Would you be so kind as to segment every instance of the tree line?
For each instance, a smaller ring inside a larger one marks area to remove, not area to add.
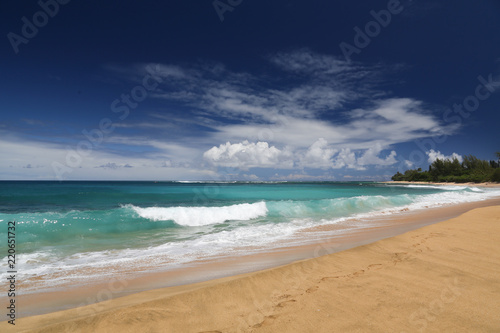
[[[484,182],[500,182],[500,152],[496,153],[498,161],[492,160],[488,161],[479,159],[472,155],[465,155],[461,164],[457,158],[449,159],[437,159],[430,165],[428,170],[423,172],[421,168],[407,170],[403,173],[397,172],[391,179],[394,181],[414,181],[437,182],[454,182],[458,183],[471,182],[479,183]]]

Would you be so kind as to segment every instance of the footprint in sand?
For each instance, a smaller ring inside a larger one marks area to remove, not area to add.
[[[319,287],[317,286],[313,286],[315,287],[312,287],[306,290],[306,293],[312,293],[317,291]]]
[[[284,301],[277,304],[276,307],[280,307],[281,308],[285,306],[286,305],[288,304],[286,303],[294,303],[297,301],[293,299],[285,301]]]
[[[358,271],[352,274],[352,277],[356,277],[361,275],[364,274],[365,270],[362,270]]]
[[[345,275],[338,275],[336,276],[329,276],[321,278],[319,282],[326,281],[332,279],[337,279],[344,276]],[[332,272],[335,273],[342,273],[342,271],[335,271],[337,272]]]
[[[252,328],[258,328],[267,325],[271,324],[276,318],[276,316],[272,315],[264,317],[264,320],[261,322],[252,326]]]
[[[377,270],[381,269],[383,265],[381,264],[372,264],[368,266],[368,269],[371,270]]]
[[[285,294],[283,295],[277,295],[272,298],[275,300],[279,300],[286,299],[292,296],[289,294]]]
[[[406,260],[410,257],[407,254],[407,252],[401,252],[397,253],[394,253],[392,257],[394,265],[396,265],[398,263],[404,261],[402,260]]]

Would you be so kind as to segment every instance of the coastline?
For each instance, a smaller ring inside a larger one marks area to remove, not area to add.
[[[61,320],[66,321],[70,319],[77,325],[75,329],[78,330],[83,330],[87,329],[87,325],[95,325],[95,320],[97,317],[108,318],[113,312],[115,316],[119,311],[127,311],[126,309],[130,307],[135,309],[139,309],[144,306],[144,304],[152,302],[162,302],[172,298],[184,300],[183,303],[193,295],[191,294],[200,294],[207,296],[206,292],[210,294],[212,293],[211,289],[226,289],[227,284],[234,286],[240,284],[244,280],[256,280],[256,283],[265,285],[269,284],[272,285],[277,282],[266,278],[264,282],[259,280],[258,276],[265,275],[276,276],[280,274],[286,274],[279,276],[291,275],[291,278],[288,284],[301,284],[316,277],[321,272],[312,272],[301,274],[299,279],[293,279],[293,270],[305,265],[318,265],[315,261],[334,260],[332,259],[326,259],[335,256],[343,257],[347,255],[343,253],[358,252],[367,247],[378,247],[380,242],[392,242],[396,239],[403,238],[408,238],[405,235],[412,233],[417,233],[426,228],[441,225],[441,223],[421,228],[392,238],[386,238],[391,236],[383,232],[381,234],[374,238],[373,237],[377,232],[376,228],[370,231],[373,238],[369,240],[351,239],[350,245],[362,245],[348,250],[342,247],[343,246],[349,247],[345,244],[339,244],[339,240],[334,240],[333,242],[313,245],[305,247],[298,247],[294,249],[289,249],[283,252],[280,260],[270,260],[272,268],[261,271],[250,273],[246,273],[242,275],[235,275],[234,271],[230,272],[231,276],[203,282],[199,282],[192,284],[160,289],[153,289],[148,291],[144,291],[130,295],[91,305],[84,307],[57,312],[38,316],[23,318],[19,319],[17,329],[30,329],[51,324],[60,325]],[[427,212],[418,212],[414,214],[400,214],[401,216],[392,218],[396,219],[400,219],[402,223],[401,228],[397,232],[401,233],[406,231],[413,226],[413,229],[420,227],[425,224],[434,223],[440,220],[446,219],[453,215],[457,215],[466,210],[479,206],[497,205],[496,208],[486,208],[484,209],[496,210],[492,217],[499,216],[498,209],[500,202],[496,199],[485,202],[472,203],[468,205],[464,205],[448,207],[445,213],[443,208],[434,210],[434,220],[432,219],[432,215],[427,214],[423,219],[426,221],[422,221],[422,218]],[[161,276],[161,274],[155,277],[151,276],[145,281],[135,281],[138,283],[146,284],[151,288],[158,287],[158,281],[165,280],[166,275]],[[274,267],[289,261],[300,260],[305,251],[311,255],[311,251],[313,251],[313,256],[318,258],[304,260],[284,265],[285,266]],[[129,293],[133,293],[135,287],[135,291],[139,291],[138,285],[133,284],[136,283],[131,281]],[[271,292],[268,298],[264,297],[263,302],[273,304],[274,300]],[[215,317],[211,318],[206,318],[207,322],[199,322],[200,325],[209,325],[209,322],[219,320]],[[365,261],[364,255],[360,256],[358,254],[358,258],[353,258],[354,261]],[[99,326],[90,326],[90,329],[99,329],[104,330],[109,329]],[[118,279],[112,286],[115,291],[119,289]],[[227,307],[228,304],[221,301],[221,304],[212,304],[211,305],[223,306],[225,303]],[[82,321],[84,326],[80,326],[75,323],[79,320]],[[333,254],[328,254],[329,246],[333,249]],[[317,289],[307,292],[308,288],[305,294],[310,294],[316,291]],[[65,296],[74,297],[75,295],[70,292]],[[368,241],[371,245],[363,245],[363,241]],[[441,212],[441,216],[436,216],[435,212],[439,211]],[[387,239],[377,241],[376,237],[385,238]],[[280,258],[278,254],[273,254],[274,258]],[[236,331],[236,327],[229,325],[233,328],[232,332]],[[194,305],[195,308],[202,306],[202,304]],[[269,254],[264,254],[260,256],[265,258]],[[282,301],[286,304],[296,302]],[[451,221],[441,222],[448,225]],[[238,293],[238,287],[232,291]],[[237,263],[239,259],[236,259],[232,264]],[[281,287],[286,288],[287,282]],[[163,322],[163,319],[158,318],[159,322]],[[357,276],[358,275],[353,275],[348,280]],[[381,286],[375,285],[375,290]],[[344,250],[346,251],[339,252],[335,252],[338,250]],[[160,309],[157,311],[167,311],[164,309]],[[326,254],[325,256],[317,257],[322,254]],[[229,329],[222,330],[223,331],[232,331]],[[410,223],[412,218],[414,219],[413,223]],[[468,227],[474,229],[474,225]],[[106,290],[110,290],[109,284]],[[259,309],[257,313],[263,313]],[[2,322],[2,326],[5,325],[6,322]],[[277,307],[281,309],[284,307],[285,306]],[[93,316],[93,314],[98,314],[98,316]],[[258,317],[260,315],[254,315],[254,317]],[[251,325],[244,329],[247,329],[253,325]],[[236,308],[239,308],[238,302]],[[103,324],[101,320],[99,325]],[[447,228],[448,231],[453,229]],[[285,273],[281,272],[285,269]],[[290,297],[286,297],[283,299],[287,299]],[[224,317],[222,313],[220,317]],[[264,327],[262,325],[257,328]],[[90,293],[90,290],[85,291]],[[247,325],[250,322],[246,321]],[[397,271],[390,274],[397,273]],[[192,280],[191,283],[197,279]],[[48,298],[51,298],[49,294]],[[124,308],[121,310],[118,308]]]
[[[385,181],[379,183],[388,184],[392,184],[396,185],[400,184],[405,185],[411,184],[418,185],[438,185],[459,186],[472,186],[479,187],[496,188],[500,188],[500,183],[489,182],[479,183],[468,182],[464,183],[446,182],[435,182],[415,181]]]

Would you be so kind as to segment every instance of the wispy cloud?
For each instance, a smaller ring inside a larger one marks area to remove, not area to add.
[[[208,179],[217,178],[214,171],[182,161],[179,152],[184,151],[184,147],[174,146],[160,146],[160,150],[154,155],[135,154],[123,152],[117,153],[110,149],[97,149],[87,155],[68,155],[72,148],[64,144],[41,142],[12,135],[5,135],[0,140],[0,154],[5,157],[0,160],[1,179],[57,179],[57,173],[53,166],[55,162],[66,166],[73,158],[81,158],[74,166],[66,169],[64,179],[101,179],[105,180],[114,179],[122,180],[181,179],[191,180],[196,179]],[[174,163],[168,159],[171,155],[176,155]]]
[[[332,74],[336,74],[344,72],[350,72],[357,68],[340,57],[320,54],[314,52],[309,49],[301,49],[288,52],[277,53],[269,57],[270,61],[285,71],[289,71],[308,75],[323,76]]]
[[[95,167],[96,168],[107,168],[117,170],[115,169],[126,168],[132,168],[134,167],[129,164],[119,165],[113,162],[114,163],[109,163]]]
[[[139,64],[127,67],[108,66],[107,70],[123,80],[138,84],[153,67],[155,75],[161,76],[161,85],[147,96],[150,102],[141,115],[115,124],[115,131],[81,163],[80,167],[88,172],[116,173],[121,175],[161,169],[172,173],[152,171],[150,175],[170,175],[174,178],[185,178],[192,174],[213,175],[218,167],[228,167],[246,171],[253,168],[293,169],[304,173],[305,169],[329,170],[338,169],[364,170],[371,166],[387,166],[397,163],[395,145],[421,138],[445,134],[450,135],[458,130],[457,126],[444,124],[427,108],[425,103],[410,97],[394,96],[383,88],[385,79],[394,70],[380,64],[369,66],[303,49],[274,54],[264,58],[270,65],[269,70],[249,73],[233,71],[220,64],[204,63],[189,67],[163,64]],[[19,156],[9,159],[23,161],[20,165],[50,165],[50,161],[65,161],[68,147],[59,142],[42,145],[25,137],[16,145],[15,140],[8,140],[9,152],[16,151]],[[29,160],[27,156],[44,151],[43,163]],[[76,143],[82,138],[76,135],[70,139]]]
[[[162,76],[164,84],[152,97],[170,104],[169,108],[175,109],[171,116],[152,114],[154,120],[130,125],[168,130],[173,127],[177,129],[198,126],[200,130],[180,135],[177,144],[189,137],[196,142],[196,136],[203,136],[203,141],[214,146],[199,153],[210,166],[231,166],[246,170],[253,167],[338,169],[347,168],[362,170],[371,165],[387,166],[396,163],[396,151],[390,149],[396,144],[434,135],[452,134],[458,129],[450,125],[444,125],[426,108],[424,102],[409,98],[392,96],[377,86],[383,86],[384,75],[393,70],[381,65],[368,66],[327,55],[319,54],[306,48],[286,53],[278,53],[268,56],[267,60],[282,74],[274,77],[268,73],[252,73],[234,72],[219,64],[204,64],[188,68],[166,65],[156,65],[156,72]],[[144,64],[134,69],[145,72],[148,65]],[[178,117],[182,109],[186,119]],[[154,138],[148,145],[159,140]],[[142,72],[135,75],[139,79]]]

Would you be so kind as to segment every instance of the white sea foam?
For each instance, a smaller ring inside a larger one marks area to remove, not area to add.
[[[464,186],[444,185],[432,185],[414,184],[402,185],[396,184],[398,185],[389,185],[387,186],[398,187],[410,188],[423,189],[437,189],[447,191],[458,191],[465,190],[469,188],[468,186]]]
[[[471,202],[477,202],[500,197],[500,190],[496,188],[481,190],[483,189],[475,188],[465,187],[461,190],[457,189],[449,190],[447,192],[421,195],[404,195],[411,199],[411,203],[398,206],[375,210],[365,213],[356,214],[356,217],[363,219],[388,214],[398,213],[402,210],[414,211],[424,209],[433,208]]]
[[[187,226],[200,226],[221,223],[233,220],[249,220],[264,216],[268,213],[265,201],[251,204],[247,203],[228,206],[216,207],[153,207],[143,208],[132,206],[130,207],[141,217],[155,221],[166,221],[171,220],[180,225]]]
[[[482,192],[480,193],[486,192],[482,189],[477,187],[466,186],[454,185],[434,185],[412,184],[406,184],[404,185],[388,185],[386,186],[393,187],[402,187],[406,188],[425,189],[436,189],[446,191],[461,191]]]

